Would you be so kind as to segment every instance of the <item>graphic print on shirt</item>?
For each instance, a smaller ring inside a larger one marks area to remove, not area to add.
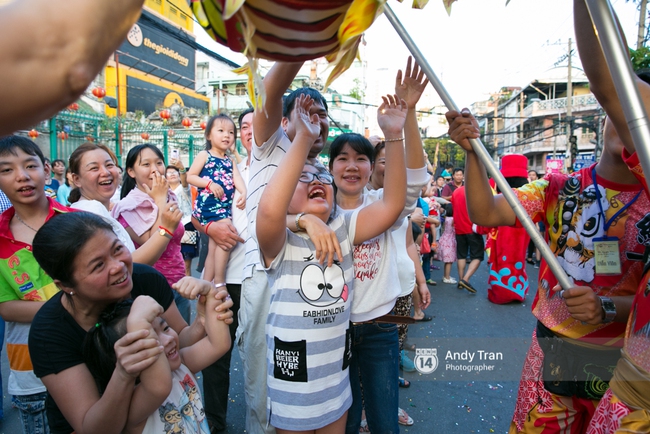
[[[595,273],[594,238],[601,237],[605,234],[603,216],[610,207],[605,188],[599,186],[600,207],[597,200],[598,196],[593,185],[586,188],[579,195],[580,181],[575,178],[569,178],[559,195],[557,208],[556,223],[550,230],[551,247],[563,269],[574,279],[585,282],[593,281]]]
[[[203,434],[208,434],[210,432],[201,400],[196,384],[190,375],[186,375],[180,383],[183,389],[183,392],[178,403],[176,405],[172,402],[166,402],[159,409],[159,415],[161,420],[164,424],[164,433]]]
[[[316,307],[323,307],[332,305],[336,303],[340,300],[347,301],[348,295],[348,287],[345,282],[343,269],[336,262],[330,267],[323,269],[318,265],[314,264],[309,264],[303,269],[300,280],[300,285],[299,294],[306,303]]]

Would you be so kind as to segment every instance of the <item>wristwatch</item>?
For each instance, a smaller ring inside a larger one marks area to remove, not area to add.
[[[159,229],[159,230],[158,234],[169,239],[170,239],[174,238],[164,229]]]
[[[603,318],[602,323],[611,323],[614,319],[616,315],[616,307],[614,302],[608,297],[603,296],[599,296],[601,302],[601,306],[603,311]]]

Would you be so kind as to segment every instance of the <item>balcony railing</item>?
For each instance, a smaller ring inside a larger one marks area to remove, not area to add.
[[[567,105],[567,98],[558,98],[542,101],[534,101],[523,110],[523,117],[528,118],[526,117],[542,116],[550,114],[566,113]],[[600,106],[593,94],[586,94],[572,97],[572,110],[578,111],[581,110],[594,110]]]

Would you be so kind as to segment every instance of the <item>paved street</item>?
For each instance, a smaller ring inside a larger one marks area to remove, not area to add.
[[[489,302],[486,295],[487,268],[484,262],[471,282],[478,289],[478,294],[472,295],[451,285],[442,284],[442,272],[437,270],[431,273],[439,285],[430,287],[433,301],[426,313],[434,317],[431,322],[419,323],[409,327],[409,341],[416,344],[419,349],[436,349],[438,366],[431,374],[407,373],[403,375],[412,383],[410,388],[400,390],[400,404],[416,422],[412,427],[401,427],[402,433],[506,433],[508,428],[514,407],[519,376],[535,322],[529,308],[536,290],[537,270],[527,264],[531,288],[524,304],[496,305]],[[235,349],[231,372],[231,402],[228,415],[228,430],[230,434],[244,433],[244,414],[243,375],[241,362]],[[17,410],[12,408],[6,389],[8,374],[6,352],[3,348],[2,363],[5,420],[0,425],[0,433],[15,434],[21,433]],[[433,358],[426,356],[420,362],[424,368],[432,366]],[[468,365],[484,371],[467,372]],[[445,360],[446,356],[455,357],[466,360]],[[457,278],[456,266],[451,274]]]

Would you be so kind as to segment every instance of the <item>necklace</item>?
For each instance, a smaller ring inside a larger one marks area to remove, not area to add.
[[[29,225],[24,221],[20,218],[20,217],[16,212],[15,216],[18,220],[21,223],[30,229],[35,232],[38,232],[38,230],[33,228],[33,227]]]

